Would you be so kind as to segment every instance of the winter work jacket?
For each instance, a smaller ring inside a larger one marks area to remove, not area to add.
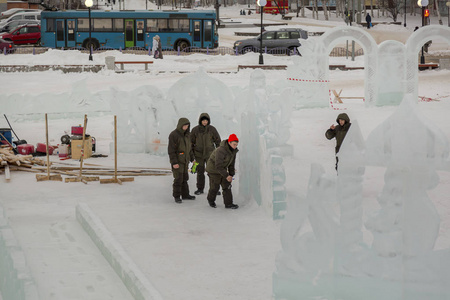
[[[169,137],[168,146],[168,151],[170,162],[172,166],[176,164],[189,164],[190,161],[194,161],[194,157],[191,151],[190,139],[189,137],[190,127],[185,131],[182,130],[183,125],[190,125],[189,119],[185,118],[180,118],[176,129],[170,133]]]
[[[335,153],[338,153],[344,139],[351,125],[350,120],[350,119],[346,113],[342,113],[337,116],[336,122],[339,124],[339,119],[345,120],[345,124],[342,126],[341,125],[337,125],[336,124],[335,129],[328,129],[325,134],[326,138],[330,140],[333,138],[336,138],[336,142]]]
[[[221,142],[219,147],[214,150],[209,158],[206,166],[206,170],[209,174],[216,175],[220,175],[226,178],[228,176],[235,176],[235,163],[236,155],[239,150],[231,148],[228,143],[228,139]]]
[[[190,135],[192,147],[196,161],[206,161],[214,150],[216,148],[220,146],[221,139],[219,134],[214,126],[210,125],[210,116],[206,113],[202,113],[199,118],[199,125],[195,126],[192,130]],[[208,119],[208,123],[205,127],[201,124],[203,119]]]

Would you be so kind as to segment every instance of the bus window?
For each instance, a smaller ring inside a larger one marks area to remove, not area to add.
[[[159,32],[164,31],[168,31],[168,24],[167,19],[158,19],[157,25],[158,29]]]
[[[123,27],[124,22],[123,19],[113,19],[113,31],[123,32],[124,30],[124,25]]]
[[[189,20],[187,19],[169,19],[169,25],[170,31],[183,32],[188,32],[189,30]]]
[[[158,31],[157,28],[157,19],[147,19],[147,32],[154,32]]]
[[[97,19],[93,19],[93,26],[92,31],[101,31],[103,32],[108,31],[112,31],[112,19],[101,19],[95,18]]]
[[[204,21],[204,41],[211,41],[212,39],[212,21]]]
[[[87,32],[89,31],[89,19],[87,18],[79,18],[78,21],[78,31]]]
[[[189,32],[189,19],[180,19],[179,22],[179,30],[183,32]]]
[[[46,31],[49,32],[54,32],[55,30],[55,19],[47,19],[47,26]]]
[[[194,21],[194,41],[198,42],[199,41],[200,41],[201,32],[200,31],[200,22],[202,21]]]

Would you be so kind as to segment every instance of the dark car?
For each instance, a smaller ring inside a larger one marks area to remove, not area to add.
[[[25,24],[34,25],[40,25],[40,21],[34,20],[15,20],[7,23],[2,26],[0,26],[0,32],[8,32],[20,26],[27,25]]]
[[[289,53],[298,52],[298,47],[301,46],[299,39],[308,39],[308,32],[304,30],[297,28],[285,28],[273,31],[267,31],[263,32],[262,37],[262,47],[269,50],[277,48],[285,48],[289,49]],[[259,50],[261,41],[259,34],[256,38],[247,39],[243,40],[239,40],[234,43],[234,49],[241,53],[245,53]]]
[[[35,44],[40,45],[41,37],[41,32],[40,25],[25,25],[12,30],[7,33],[0,34],[0,38],[8,41],[13,41],[15,45],[22,44]]]
[[[12,41],[7,41],[0,38],[0,53],[4,54],[5,49],[6,50],[6,54],[11,53],[15,51],[14,44]]]

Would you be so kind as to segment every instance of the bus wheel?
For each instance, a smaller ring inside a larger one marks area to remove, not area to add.
[[[187,41],[183,40],[181,41],[179,41],[177,47],[178,49],[178,46],[181,51],[189,47],[189,43]]]
[[[88,49],[92,48],[90,47],[92,46],[93,51],[99,48],[99,44],[97,40],[95,39],[91,39],[91,42],[88,41],[90,40],[86,40],[84,44],[85,44],[84,48]]]

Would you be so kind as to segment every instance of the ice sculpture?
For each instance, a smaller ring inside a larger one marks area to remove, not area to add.
[[[326,70],[328,66],[327,62],[328,58],[322,43],[319,40],[309,39],[302,42],[302,57],[293,57],[294,65],[287,68],[287,79],[292,89],[289,98],[291,98],[296,108],[326,107],[329,105],[328,94],[328,86],[329,82]]]
[[[253,198],[259,205],[272,214],[274,219],[283,218],[286,206],[285,176],[282,156],[292,154],[292,147],[286,144],[290,134],[290,116],[292,109],[292,104],[281,95],[279,90],[270,88],[266,83],[266,79],[262,70],[252,71],[249,87],[238,96],[245,102],[242,106],[241,115],[241,129],[242,139],[241,146],[244,150],[240,156],[240,194],[247,199]]]
[[[224,136],[231,131],[236,131],[237,124],[235,119],[235,101],[234,97],[227,86],[223,82],[208,75],[201,66],[198,71],[179,80],[171,87],[167,95],[167,101],[172,103],[174,109],[177,117],[187,117],[191,123],[191,128],[198,124],[198,120],[199,116],[202,112],[206,112],[210,115],[212,124],[218,129],[220,134]]]
[[[110,109],[117,117],[118,139],[118,151],[124,153],[146,153],[161,154],[165,152],[165,147],[160,143],[165,133],[168,135],[168,129],[176,126],[174,125],[165,123],[171,120],[175,120],[176,116],[172,113],[172,109],[168,109],[165,103],[163,94],[156,88],[152,86],[143,86],[131,92],[110,90]],[[111,143],[110,148],[113,149],[114,145]],[[161,131],[166,130],[166,132]]]
[[[320,165],[313,165],[306,200],[299,202],[290,201],[287,216],[283,223],[281,234],[282,250],[276,259],[277,269],[273,276],[273,288],[276,299],[317,299],[372,300],[384,299],[395,300],[439,300],[450,299],[448,284],[450,280],[450,249],[435,250],[434,246],[439,232],[440,222],[436,209],[428,197],[427,190],[435,188],[439,181],[436,171],[448,163],[449,145],[444,135],[421,115],[413,98],[410,94],[403,101],[394,114],[375,129],[364,143],[358,124],[354,121],[339,152],[339,174],[336,179],[327,177]],[[386,168],[384,186],[378,197],[381,209],[363,225],[362,212],[364,167],[370,165]],[[373,241],[370,245],[362,240],[363,226],[373,233]],[[340,209],[332,209],[338,205]]]

